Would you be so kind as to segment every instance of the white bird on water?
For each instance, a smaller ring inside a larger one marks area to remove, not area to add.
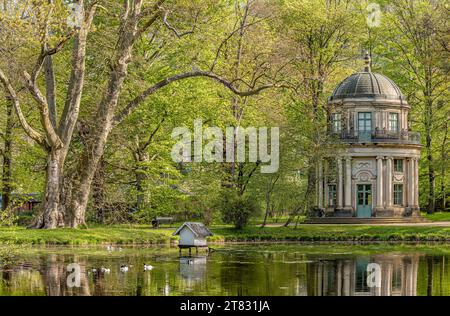
[[[151,265],[144,264],[144,271],[151,271],[153,268],[153,266]]]

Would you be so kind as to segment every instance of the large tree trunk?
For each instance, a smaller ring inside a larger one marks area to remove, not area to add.
[[[140,10],[142,3],[140,2],[134,6],[134,16],[123,19],[120,29],[120,33],[117,45],[116,55],[113,59],[111,66],[112,67],[107,86],[94,117],[96,122],[96,128],[90,133],[72,181],[71,186],[70,200],[68,203],[68,209],[66,213],[69,225],[75,228],[81,225],[85,225],[85,214],[92,182],[99,162],[103,154],[107,139],[113,126],[114,118],[114,114],[122,87],[127,74],[128,67],[131,57],[132,46],[136,38],[137,30],[137,25],[139,21]]]
[[[47,159],[46,181],[45,188],[45,194],[43,202],[43,209],[36,219],[35,223],[32,226],[32,228],[42,228],[51,229],[65,226],[64,218],[64,213],[61,209],[62,204],[61,202],[61,198],[63,190],[63,170],[60,159],[61,151],[60,149],[54,149],[49,152]]]
[[[109,130],[105,131],[99,133],[97,137],[94,137],[91,144],[87,146],[83,153],[76,172],[71,182],[71,191],[67,206],[66,214],[67,218],[66,223],[71,227],[75,228],[81,225],[86,225],[85,218],[86,210],[90,192],[92,182],[99,162],[103,154],[104,147]]]
[[[2,209],[5,210],[9,206],[12,189],[12,151],[12,145],[13,113],[13,106],[10,100],[8,98],[6,106],[6,126],[4,136],[4,146],[2,154],[3,154],[2,187]]]
[[[93,194],[92,192],[93,206],[98,223],[104,223],[105,217],[105,198],[106,194],[105,179],[104,160],[102,156],[99,163],[93,179]]]
[[[119,93],[121,89],[126,73],[128,63],[123,60],[123,65],[119,63],[118,68],[112,75],[108,86],[105,98],[100,105],[96,115],[97,119],[97,126],[89,137],[79,163],[71,184],[72,189],[68,206],[69,225],[75,228],[81,225],[85,225],[85,214],[92,182],[99,162],[103,155],[108,136],[111,130],[114,116],[114,111],[116,107]]]
[[[136,199],[136,206],[137,210],[142,210],[147,202],[145,196],[145,182],[147,179],[147,165],[149,161],[149,156],[147,152],[140,152],[140,151],[134,154],[134,158],[136,163],[135,171],[136,185],[137,194]]]
[[[71,184],[71,192],[67,215],[69,216],[68,222],[70,226],[75,228],[81,225],[85,225],[85,214],[92,182],[99,162],[103,155],[108,136],[111,130],[114,116],[114,111],[117,104],[118,97],[126,72],[127,63],[124,63],[123,67],[119,67],[119,71],[112,74],[107,93],[105,98],[100,105],[96,115],[98,123],[92,134],[90,134]]]

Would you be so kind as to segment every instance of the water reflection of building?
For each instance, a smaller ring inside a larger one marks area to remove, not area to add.
[[[420,255],[378,255],[335,260],[331,260],[309,263],[307,267],[308,283],[308,295],[323,296],[413,296],[417,295],[417,285],[419,261]],[[381,270],[381,287],[369,287],[367,281],[368,274],[367,267],[369,263],[374,263],[378,264]]]
[[[193,257],[180,257],[180,273],[183,278],[189,281],[193,281],[200,280],[204,278],[206,273],[206,263],[207,261],[206,256],[197,256]]]

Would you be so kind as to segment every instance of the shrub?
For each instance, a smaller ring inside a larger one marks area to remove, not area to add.
[[[18,217],[15,215],[12,209],[14,208],[10,207],[6,208],[8,209],[1,211],[0,209],[0,226],[13,226],[17,220]]]
[[[223,222],[227,224],[233,224],[236,229],[241,229],[245,227],[248,223],[250,218],[258,213],[259,208],[256,200],[248,195],[240,195],[235,191],[227,190],[220,196],[218,208],[221,210],[222,218]]]

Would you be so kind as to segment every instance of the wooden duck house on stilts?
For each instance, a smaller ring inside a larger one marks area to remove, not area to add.
[[[199,247],[208,249],[207,240],[206,242],[206,237],[213,235],[206,227],[203,223],[195,222],[186,222],[178,228],[172,235],[180,235],[179,245],[178,243],[180,253],[183,248],[189,248],[189,254],[191,254],[191,248],[195,248],[197,253]]]

